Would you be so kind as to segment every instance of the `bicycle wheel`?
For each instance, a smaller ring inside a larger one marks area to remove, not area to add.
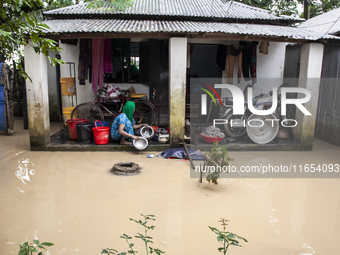
[[[136,101],[134,101],[135,103],[135,112],[134,117],[138,125],[139,124],[145,123],[151,126],[155,123],[156,117],[156,112],[154,108],[151,104],[146,101],[140,100]]]
[[[104,120],[104,116],[103,113],[98,106],[94,105],[90,102],[88,103],[83,103],[75,107],[71,114],[71,119],[78,118],[85,118],[90,122],[95,122],[95,120],[99,120],[102,121]]]

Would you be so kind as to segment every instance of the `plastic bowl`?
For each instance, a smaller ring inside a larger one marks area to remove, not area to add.
[[[220,142],[225,138],[225,134],[223,137],[212,137],[206,136],[201,133],[200,134],[202,138],[205,142],[210,143]]]
[[[139,139],[137,140],[133,140],[133,146],[138,150],[144,150],[148,145],[148,141],[147,139],[143,137],[139,137]]]

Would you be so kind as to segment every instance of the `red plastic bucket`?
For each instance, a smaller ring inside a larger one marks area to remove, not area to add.
[[[100,121],[96,120],[95,122],[95,126],[96,127],[92,128],[94,136],[95,144],[101,145],[104,144],[108,144],[109,140],[109,133],[110,127],[104,127],[102,123]],[[102,126],[98,127],[97,124],[97,122],[101,123]]]
[[[80,123],[87,122],[88,120],[84,118],[81,118],[77,119],[71,119],[67,120],[68,128],[69,132],[69,136],[71,138],[69,139],[78,140],[78,136],[76,127],[75,125]]]

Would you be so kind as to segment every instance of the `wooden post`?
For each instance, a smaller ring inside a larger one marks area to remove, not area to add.
[[[323,56],[323,52],[324,48],[323,44],[315,43],[309,43],[303,45],[301,49],[300,73],[299,76],[298,87],[306,89],[311,93],[311,99],[304,105],[306,108],[312,115],[305,115],[298,109],[296,109],[296,120],[298,124],[294,129],[294,136],[295,140],[303,145],[309,146],[311,150],[312,149],[315,127],[318,104],[319,90],[320,85],[321,75]],[[305,97],[299,93],[298,98],[301,96]]]
[[[174,138],[184,139],[185,115],[186,72],[187,50],[187,38],[179,38],[175,37],[169,39],[169,95],[170,135],[170,145]]]
[[[37,54],[30,45],[24,47],[25,61],[25,70],[31,79],[31,82],[28,78],[26,81],[27,107],[28,113],[28,118],[30,142],[31,150],[40,150],[46,146],[50,141],[50,128],[49,113],[48,82],[47,78],[48,76],[47,67],[48,63],[46,55],[41,54]]]

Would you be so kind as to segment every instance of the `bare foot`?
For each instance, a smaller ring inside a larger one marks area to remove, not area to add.
[[[131,143],[127,141],[123,138],[120,140],[120,144],[123,145],[131,145]]]
[[[122,142],[121,140],[120,144],[123,145],[131,145],[131,143],[127,141]]]

